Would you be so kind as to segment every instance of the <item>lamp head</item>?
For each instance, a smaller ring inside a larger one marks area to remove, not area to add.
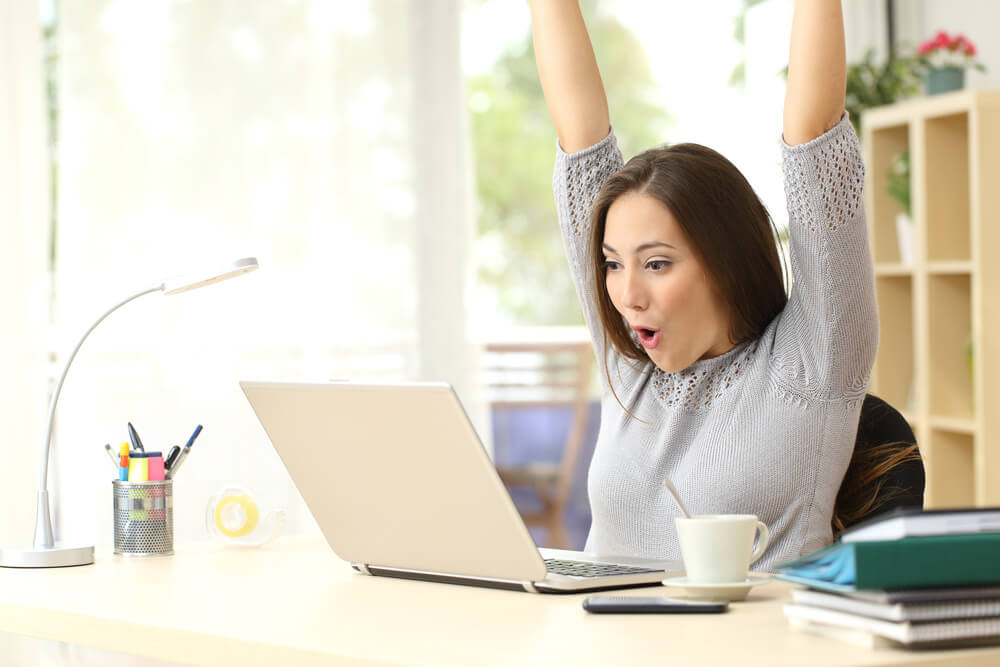
[[[258,265],[256,258],[251,257],[237,260],[218,271],[195,275],[181,276],[165,280],[160,288],[164,295],[176,294],[188,291],[244,274],[257,269]]]

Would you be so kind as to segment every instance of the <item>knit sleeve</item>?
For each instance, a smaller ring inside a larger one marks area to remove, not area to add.
[[[865,394],[878,343],[878,319],[871,254],[868,241],[863,199],[864,167],[858,139],[846,113],[838,125],[816,139],[796,147],[783,143],[784,183],[788,209],[792,276],[794,281],[789,301],[776,323],[773,354],[780,375],[789,386],[817,399],[859,398]]]
[[[613,130],[601,142],[575,153],[565,153],[558,145],[553,178],[553,186],[559,223],[572,276],[583,310],[586,323],[597,348],[597,358],[603,369],[606,358],[602,352],[604,338],[594,291],[594,268],[590,259],[591,208],[602,186],[624,163]]]

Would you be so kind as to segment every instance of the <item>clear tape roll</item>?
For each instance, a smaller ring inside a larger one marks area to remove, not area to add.
[[[228,537],[236,538],[250,534],[256,529],[259,519],[259,512],[257,503],[247,494],[225,496],[215,505],[214,518],[215,525],[219,532]]]
[[[206,527],[210,535],[227,544],[235,544],[253,546],[263,544],[280,534],[283,530],[285,514],[283,510],[273,510],[264,514],[250,491],[242,487],[227,486],[209,500],[206,510]]]

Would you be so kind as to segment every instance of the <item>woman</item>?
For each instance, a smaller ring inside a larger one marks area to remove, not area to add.
[[[611,126],[605,94],[577,0],[532,0],[532,30],[541,82],[558,137],[554,187],[564,242],[603,374],[602,421],[588,483],[593,518],[586,551],[680,559],[673,519],[680,511],[662,484],[669,477],[693,514],[753,513],[769,526],[772,542],[756,567],[764,569],[829,544],[834,500],[851,456],[878,338],[875,293],[862,199],[863,165],[856,136],[844,110],[846,68],[841,0],[797,0],[794,13],[782,138],[794,286],[786,299],[776,243],[767,211],[737,169],[718,153],[693,143],[654,148],[623,164]]]

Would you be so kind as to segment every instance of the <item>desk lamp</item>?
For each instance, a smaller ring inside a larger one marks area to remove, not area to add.
[[[165,280],[156,286],[144,289],[121,301],[102,314],[90,327],[79,341],[67,360],[52,396],[48,414],[48,422],[42,455],[33,548],[29,549],[15,549],[0,547],[0,567],[20,567],[27,568],[60,567],[92,564],[94,560],[94,546],[61,546],[54,543],[50,516],[47,486],[47,476],[52,430],[57,402],[69,368],[81,346],[92,331],[110,314],[130,301],[149,293],[161,292],[165,295],[178,294],[237,276],[258,269],[256,258],[244,258],[234,262],[220,271],[194,276],[187,276]]]

